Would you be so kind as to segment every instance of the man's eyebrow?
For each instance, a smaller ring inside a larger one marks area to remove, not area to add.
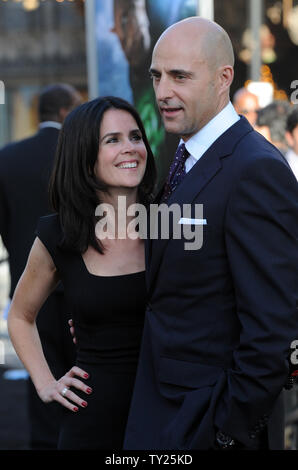
[[[188,77],[192,77],[194,75],[193,72],[182,69],[173,69],[169,71],[169,74],[174,75],[184,75]]]
[[[160,72],[159,72],[155,69],[154,68],[150,68],[149,70],[149,74],[160,74]]]
[[[183,75],[190,78],[193,77],[194,73],[190,71],[183,69],[173,69],[166,72],[172,76]],[[160,75],[160,72],[157,70],[153,68],[150,68],[149,71],[150,74],[155,75]]]

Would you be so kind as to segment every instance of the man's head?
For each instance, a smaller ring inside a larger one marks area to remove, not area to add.
[[[258,111],[258,115],[256,124],[255,129],[260,133],[266,138],[282,152],[285,152],[287,149],[287,145],[285,137],[286,129],[286,124],[288,115],[290,110],[290,106],[288,102],[280,100],[276,100]]]
[[[233,77],[234,54],[230,39],[226,32],[216,23],[200,17],[191,17],[174,24],[163,33],[157,42],[153,51],[152,62],[150,70],[153,80],[153,85],[157,102],[166,130],[171,133],[180,135],[186,141],[204,126],[229,103],[229,92]]]
[[[42,91],[39,96],[38,112],[40,122],[50,121],[54,121],[62,123],[68,113],[82,102],[82,98],[78,91],[73,87],[67,84],[56,84],[45,87]]]
[[[259,108],[259,102],[258,97],[254,94],[250,92],[245,88],[239,88],[234,95],[233,100],[233,104],[237,113],[245,116],[252,126],[256,125],[257,115],[257,111]]]
[[[298,108],[296,105],[291,111],[287,119],[286,128],[286,139],[289,145],[298,156]]]

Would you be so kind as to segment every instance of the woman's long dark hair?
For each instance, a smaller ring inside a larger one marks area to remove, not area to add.
[[[98,191],[107,191],[107,186],[94,175],[94,168],[98,155],[100,135],[100,128],[104,113],[110,109],[117,109],[129,112],[138,124],[147,152],[147,163],[145,173],[138,190],[138,202],[147,206],[152,200],[156,179],[156,170],[154,157],[147,139],[143,124],[136,110],[126,101],[117,97],[108,96],[98,98],[77,107],[66,118],[60,132],[53,171],[50,183],[50,200],[53,210],[58,212],[64,236],[63,245],[68,248],[83,254],[91,244],[98,252],[103,253],[102,245],[95,238],[95,209],[100,202],[98,198]]]

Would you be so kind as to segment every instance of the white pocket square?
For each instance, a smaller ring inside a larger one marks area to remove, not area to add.
[[[179,224],[194,225],[207,225],[207,220],[205,219],[198,219],[186,218],[182,218],[179,220]]]

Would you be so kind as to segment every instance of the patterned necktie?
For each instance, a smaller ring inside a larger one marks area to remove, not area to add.
[[[163,194],[160,203],[166,202],[172,193],[183,179],[186,173],[185,170],[185,162],[189,155],[190,155],[186,148],[184,143],[179,146],[177,150],[172,164],[171,164],[167,180],[166,181]]]

